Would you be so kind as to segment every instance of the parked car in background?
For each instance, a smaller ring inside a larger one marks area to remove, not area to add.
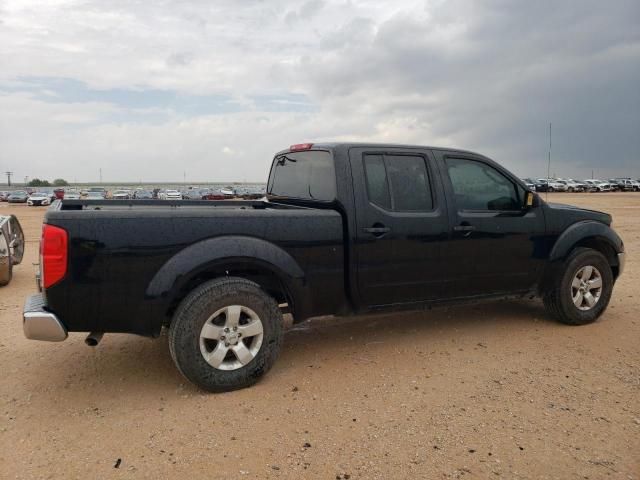
[[[608,192],[612,191],[612,186],[607,182],[597,179],[592,179],[588,180],[585,180],[585,182],[592,186],[595,192]]]
[[[232,187],[228,186],[220,189],[219,191],[223,194],[225,198],[230,199],[235,197],[235,189]]]
[[[0,191],[0,202],[6,202],[10,193],[9,191]]]
[[[111,198],[115,200],[128,200],[131,198],[130,191],[128,190],[116,190],[112,192]]]
[[[27,191],[21,190],[17,190],[19,191],[14,191],[9,194],[8,198],[8,202],[11,203],[26,203],[29,197]]]
[[[616,179],[610,179],[609,182],[611,184],[615,184],[617,190],[622,191],[640,191],[640,183],[636,181],[629,178],[618,178]]]
[[[265,196],[265,192],[261,188],[253,187],[241,187],[236,190],[236,196],[240,197],[244,199],[259,199]]]
[[[33,192],[29,197],[27,201],[27,206],[47,206],[51,204],[50,194],[43,192]]]
[[[564,191],[568,190],[567,184],[559,183],[552,179],[537,179],[535,185],[535,190],[538,192],[545,192]]]
[[[182,200],[182,195],[179,191],[171,189],[167,189],[165,190],[161,190],[158,194],[158,198],[161,200]]]
[[[188,200],[192,199],[193,195],[193,191],[191,190],[185,189],[180,191],[183,200]]]
[[[80,193],[77,190],[73,189],[68,189],[70,190],[65,190],[64,199],[71,200],[79,200],[81,197]]]
[[[101,187],[92,187],[87,190],[87,194],[86,197],[91,199],[95,199],[99,197],[103,199],[107,197],[107,192],[105,188]]]
[[[585,190],[586,186],[583,184],[574,181],[572,180],[558,179],[554,182],[567,186],[566,191],[571,192],[581,192]]]
[[[522,181],[526,184],[527,188],[532,189],[530,190],[535,191],[535,180],[534,180],[530,178],[523,178]]]
[[[580,191],[584,192],[588,190],[588,185],[582,181],[573,179],[567,179],[568,181],[574,185],[574,191]],[[581,189],[582,190],[576,190],[575,188],[577,187]]]
[[[8,285],[12,278],[13,267],[21,263],[23,258],[25,241],[23,232],[19,222],[15,215],[0,216],[0,286]]]
[[[226,197],[220,190],[216,189],[211,189],[209,190],[208,190],[203,194],[201,198],[204,200],[224,200]]]
[[[101,191],[93,191],[89,190],[85,198],[88,200],[101,200],[105,199],[105,192]]]
[[[134,193],[134,198],[137,199],[153,199],[153,194],[151,191],[142,189],[136,189]]]
[[[596,184],[602,192],[609,192],[614,190],[613,186],[608,182],[596,179],[597,180],[594,180]]]

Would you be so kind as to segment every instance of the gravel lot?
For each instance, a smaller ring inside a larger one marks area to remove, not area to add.
[[[55,344],[24,340],[20,313],[25,296],[36,289],[33,275],[44,208],[0,205],[0,215],[17,214],[27,235],[27,252],[10,285],[0,289],[0,419],[0,478],[309,478],[333,479],[410,478],[613,478],[640,479],[640,216],[640,193],[605,194],[551,194],[548,199],[612,212],[615,228],[624,240],[628,253],[627,270],[615,288],[610,308],[596,324],[580,327],[563,326],[547,319],[540,301],[517,301],[438,309],[425,313],[339,319],[317,319],[289,330],[282,354],[272,371],[254,388],[225,394],[204,394],[184,380],[172,365],[165,336],[156,340],[124,335],[107,335],[96,350],[84,346],[84,334],[72,334],[66,342]]]

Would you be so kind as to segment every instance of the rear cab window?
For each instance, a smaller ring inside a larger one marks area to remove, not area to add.
[[[336,200],[336,186],[335,169],[333,157],[329,151],[319,150],[305,150],[307,151],[290,152],[277,155],[273,160],[267,188],[267,194],[274,197],[280,197],[329,202]]]

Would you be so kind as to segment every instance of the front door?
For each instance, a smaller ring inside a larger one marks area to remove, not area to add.
[[[352,148],[350,152],[350,162],[353,176],[357,227],[355,248],[358,290],[361,304],[368,307],[419,302],[437,299],[443,295],[443,283],[446,279],[443,252],[449,233],[448,217],[443,195],[444,190],[433,158],[427,150],[386,148],[379,150],[372,148]]]
[[[436,151],[436,153],[450,201],[451,240],[447,256],[450,260],[450,271],[454,281],[452,288],[456,297],[520,292],[532,288],[539,276],[544,260],[536,255],[536,245],[544,238],[545,226],[544,217],[540,207],[526,208],[524,204],[525,189],[505,171],[486,159],[458,154]]]

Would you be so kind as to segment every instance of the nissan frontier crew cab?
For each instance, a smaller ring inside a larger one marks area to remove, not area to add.
[[[86,342],[95,346],[104,332],[123,332],[155,337],[168,327],[170,352],[180,372],[203,389],[215,392],[241,388],[253,384],[274,364],[283,340],[283,313],[291,313],[296,323],[320,315],[342,316],[390,310],[417,310],[438,304],[517,296],[541,296],[549,314],[565,324],[580,325],[595,321],[608,306],[615,280],[623,273],[625,256],[623,242],[611,228],[611,216],[605,213],[545,202],[512,173],[483,155],[461,150],[416,146],[344,143],[297,144],[274,155],[264,199],[253,201],[63,200],[55,202],[45,214],[38,281],[40,292],[27,299],[23,317],[24,334],[34,340],[62,341],[71,332],[90,332]]]

